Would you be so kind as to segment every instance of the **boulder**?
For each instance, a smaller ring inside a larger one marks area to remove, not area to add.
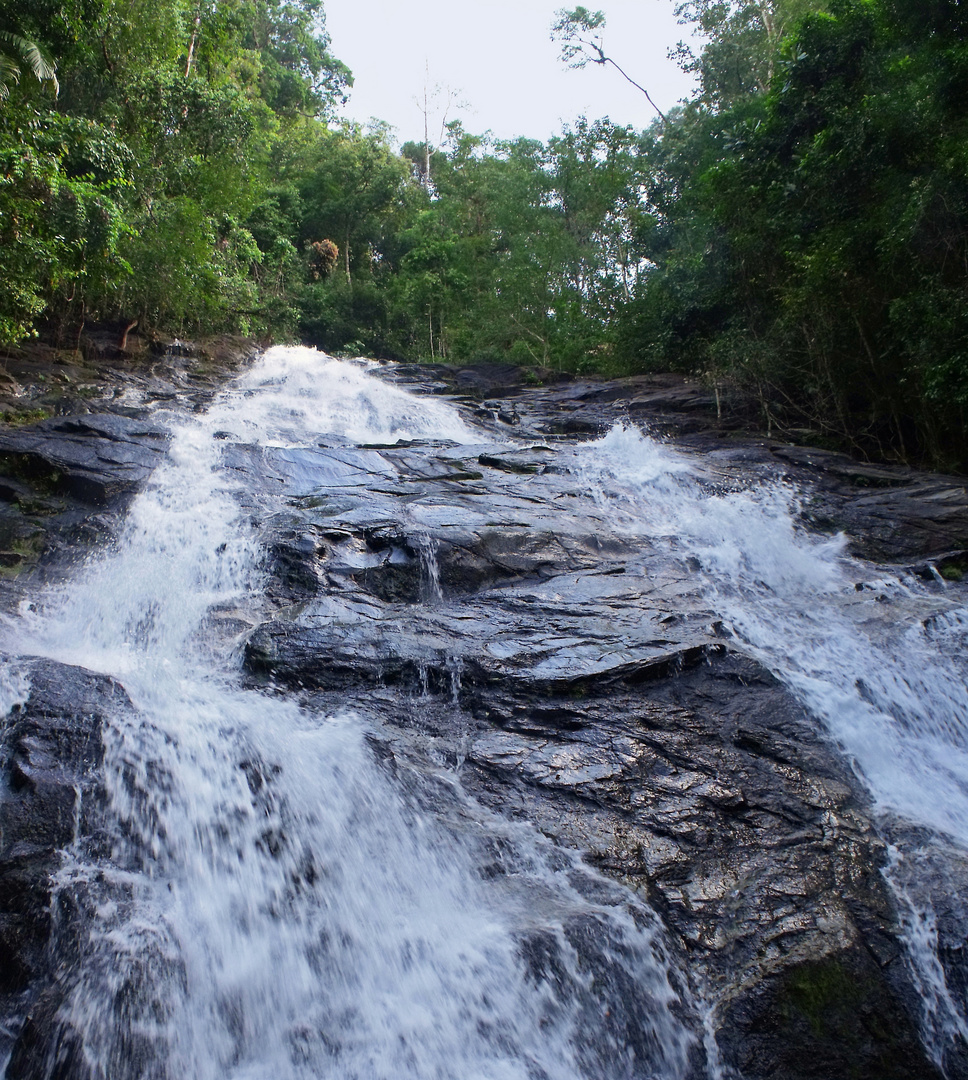
[[[100,770],[103,757],[103,727],[121,711],[132,708],[126,694],[114,679],[45,659],[0,657],[9,684],[14,677],[21,689],[2,725],[2,793],[0,797],[0,1010],[7,1018],[0,1031],[16,1031],[22,1018],[50,996],[61,971],[70,967],[74,897],[59,892],[54,882],[67,854],[80,859],[102,844],[103,791]]]

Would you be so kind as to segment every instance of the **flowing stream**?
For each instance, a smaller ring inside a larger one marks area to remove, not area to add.
[[[384,768],[376,751],[381,720],[364,709],[323,714],[279,695],[244,688],[239,673],[239,630],[264,616],[264,549],[273,507],[225,457],[229,446],[270,448],[277,462],[305,447],[488,441],[445,402],[414,396],[373,376],[365,364],[333,361],[308,350],[275,348],[230,386],[204,414],[171,416],[172,452],[131,508],[118,543],[92,558],[72,582],[35,598],[4,633],[7,652],[44,656],[111,675],[122,683],[135,707],[105,731],[109,851],[68,851],[56,887],[91,898],[80,966],[60,1011],[93,1080],[251,1080],[338,1077],[342,1080],[620,1080],[721,1076],[709,1013],[664,941],[660,922],[643,901],[537,835],[526,822],[511,823],[472,802],[452,768],[421,777]],[[870,789],[888,837],[894,819],[909,822],[950,844],[968,849],[968,614],[945,597],[846,558],[842,539],[813,537],[797,525],[797,493],[782,485],[724,483],[632,427],[570,451],[569,466],[589,513],[605,514],[613,532],[700,565],[706,604],[735,643],[776,673],[824,725]],[[888,872],[907,918],[907,942],[925,1000],[924,1034],[939,1064],[953,1039],[968,1037],[964,1005],[945,983],[930,906],[898,868],[917,855],[897,845]],[[427,608],[444,603],[432,536],[419,549]],[[28,688],[17,669],[0,670],[0,712],[23,700]],[[350,467],[322,454],[316,466],[334,475]],[[501,873],[482,872],[498,850]],[[37,1075],[60,1075],[52,1058]],[[456,703],[461,663],[451,667]]]
[[[224,446],[243,443],[277,450],[315,445],[321,433],[338,443],[479,439],[451,406],[382,383],[361,365],[332,361],[306,350],[276,348],[229,388],[204,415],[172,417],[171,455],[134,503],[115,549],[93,558],[75,580],[36,599],[6,633],[8,651],[45,656],[112,675],[123,684],[135,707],[133,716],[118,716],[104,734],[110,851],[69,850],[56,885],[61,892],[91,897],[78,971],[58,1016],[80,1048],[87,1075],[97,1079],[248,1080],[337,1077],[341,1080],[491,1080],[685,1076],[695,1041],[687,992],[663,944],[657,920],[643,903],[519,825],[510,825],[469,802],[450,773],[435,780],[449,795],[435,815],[380,763],[369,742],[379,723],[363,713],[319,715],[283,697],[242,689],[233,626],[261,609],[264,517],[236,471],[223,467]],[[5,671],[2,689],[8,708],[26,692],[15,671]],[[498,839],[503,873],[480,873]],[[61,1075],[53,1053],[36,1075]],[[435,603],[440,587],[430,575],[426,603]]]
[[[930,839],[968,850],[968,610],[925,590],[912,576],[898,577],[846,557],[844,537],[816,537],[798,525],[798,492],[779,482],[731,491],[705,477],[695,463],[634,428],[615,427],[605,438],[580,447],[575,466],[617,529],[698,561],[706,598],[732,640],[785,682],[842,748],[869,789],[888,838],[897,818],[922,829]],[[968,1041],[968,1004],[949,990],[937,952],[937,931],[929,902],[911,890],[918,876],[917,853],[905,855],[895,846],[886,872],[907,925],[906,942],[924,1000],[924,1035],[937,1065],[942,1066],[950,1044]]]

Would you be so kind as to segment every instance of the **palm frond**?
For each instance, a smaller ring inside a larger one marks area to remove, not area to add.
[[[56,75],[56,65],[42,51],[39,45],[19,35],[0,30],[0,100],[9,95],[9,84],[19,82],[22,69],[26,68],[39,83],[51,83],[56,95],[59,91],[59,85]]]

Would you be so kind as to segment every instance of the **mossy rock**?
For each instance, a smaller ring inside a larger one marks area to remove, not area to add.
[[[23,427],[49,418],[51,414],[49,409],[42,407],[34,407],[32,408],[17,408],[4,411],[2,417],[4,423],[10,427]]]
[[[35,566],[43,552],[45,544],[45,534],[38,530],[21,536],[0,538],[0,577],[7,578],[16,577],[25,570]]]
[[[744,1077],[777,1080],[941,1080],[942,1075],[927,1057],[912,1017],[912,1002],[902,1003],[883,971],[866,950],[859,948],[801,963],[760,984],[748,998],[734,1001],[724,1018],[720,1042],[727,1060],[741,1071]]]

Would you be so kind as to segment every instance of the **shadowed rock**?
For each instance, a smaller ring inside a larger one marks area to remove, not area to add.
[[[326,713],[356,708],[373,720],[373,752],[417,807],[442,815],[467,813],[463,794],[509,820],[524,822],[645,897],[661,917],[672,953],[704,998],[725,1064],[750,1080],[933,1080],[941,1075],[918,1041],[922,1009],[900,939],[904,917],[885,881],[889,841],[908,850],[929,844],[902,821],[886,834],[850,764],[788,690],[730,639],[710,609],[696,563],[678,553],[675,536],[661,543],[618,536],[606,510],[594,508],[564,459],[570,433],[592,433],[632,415],[687,434],[701,482],[714,492],[791,479],[803,488],[803,518],[828,531],[848,530],[854,550],[909,563],[945,553],[955,571],[968,526],[968,500],[959,482],[753,439],[725,440],[709,433],[710,395],[683,380],[575,381],[528,389],[519,370],[487,369],[476,373],[433,371],[434,387],[471,396],[482,424],[480,446],[433,442],[358,447],[335,437],[304,448],[246,446],[222,431],[223,463],[238,477],[243,511],[265,522],[267,593],[223,630],[243,635],[245,677],[252,688],[291,692]],[[91,898],[50,897],[58,850],[76,841],[95,845],[99,731],[110,710],[130,707],[110,679],[29,660],[30,696],[6,724],[8,790],[0,804],[0,923],[8,963],[6,992],[21,1025],[8,1076],[86,1078],[73,1033],[56,1020],[65,991],[50,980],[51,940],[68,955]],[[31,496],[109,502],[142,481],[165,444],[140,421],[86,417],[22,433],[40,442],[0,443],[18,474],[5,482],[16,506]],[[953,991],[964,990],[967,926],[955,898],[964,894],[968,867],[943,850],[924,881],[907,882],[932,902],[939,919],[940,953]],[[635,1028],[637,986],[615,984],[616,1008],[601,1021],[617,1041],[649,1061],[649,1033]],[[596,980],[618,979],[601,934],[575,920],[561,931]],[[534,935],[519,944],[535,980],[552,976],[561,944]],[[946,1065],[949,1078],[968,1077],[964,1045],[955,1041]],[[266,784],[273,763],[245,763],[253,796]],[[512,873],[496,851],[478,867],[483,878]],[[698,1048],[688,1080],[710,1075]],[[400,377],[421,380],[426,371],[408,367]],[[117,1051],[137,1063],[137,1045]]]
[[[158,425],[114,414],[100,414],[44,420],[28,428],[0,433],[0,471],[46,495],[65,495],[94,505],[103,506],[140,486],[162,458],[167,446],[167,432]]]
[[[53,884],[67,848],[88,850],[97,845],[102,804],[100,767],[103,757],[102,729],[109,718],[131,706],[123,689],[110,678],[48,660],[25,658],[1,661],[12,666],[24,688],[22,699],[2,722],[3,791],[0,800],[0,996],[5,1012],[18,1007],[30,1013],[59,970],[71,963],[71,896],[59,897]]]

